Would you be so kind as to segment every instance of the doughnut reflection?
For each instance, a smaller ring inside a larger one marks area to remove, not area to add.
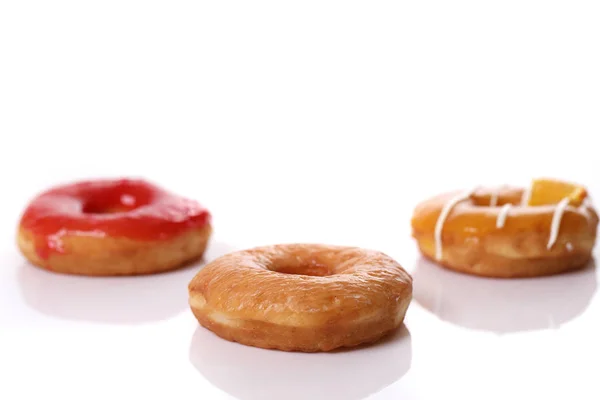
[[[191,265],[174,271],[151,275],[115,277],[92,277],[57,274],[26,264],[22,265],[18,272],[18,280],[22,295],[29,306],[46,315],[64,319],[117,324],[137,324],[168,319],[188,309],[188,300],[187,285],[205,261],[198,261]],[[218,242],[208,244],[204,260],[209,261],[236,249],[231,246]]]
[[[381,390],[400,379],[409,369],[411,362],[411,339],[409,331],[403,325],[396,333],[375,344],[354,349],[327,353],[293,353],[256,348],[230,342],[218,337],[202,327],[198,327],[193,337],[190,349],[190,361],[199,372],[213,384],[229,394],[241,400],[300,399],[334,399],[355,400],[362,399]]]
[[[454,272],[434,264],[424,258],[420,258],[413,273],[414,283],[414,298],[419,304],[445,321],[470,329],[504,333],[557,328],[578,316],[586,309],[596,290],[596,267],[593,261],[584,270],[558,275],[538,278],[516,279],[495,279],[478,277]]]

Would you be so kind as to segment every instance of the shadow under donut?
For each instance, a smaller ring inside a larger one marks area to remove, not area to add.
[[[477,277],[451,271],[421,257],[417,262],[413,275],[414,281],[414,298],[416,302],[445,321],[470,329],[504,333],[557,328],[578,316],[587,308],[596,290],[597,283],[595,262],[593,260],[582,270],[559,275],[536,278],[512,279],[500,279]]]
[[[236,249],[228,245],[218,242],[210,242],[203,259],[174,271],[151,275],[112,277],[93,277],[59,274],[47,271],[26,263],[20,267],[17,274],[19,286],[26,304],[44,314],[63,319],[120,324],[138,324],[166,319],[188,309],[188,298],[187,285],[203,264]]]
[[[331,399],[358,400],[380,391],[398,380],[409,370],[411,362],[411,335],[403,324],[396,332],[377,343],[352,349],[327,353],[294,353],[256,348],[227,341],[218,337],[202,327],[198,327],[193,336],[190,351],[190,361],[200,374],[220,389],[241,400],[300,399]]]

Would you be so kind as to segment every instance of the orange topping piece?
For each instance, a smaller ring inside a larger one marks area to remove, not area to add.
[[[535,206],[555,204],[566,198],[569,198],[569,204],[576,207],[580,206],[587,195],[587,190],[583,187],[572,183],[549,179],[536,179],[532,182],[531,193],[527,205],[531,206]]]

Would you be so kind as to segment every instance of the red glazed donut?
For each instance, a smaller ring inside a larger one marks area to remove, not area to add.
[[[28,205],[20,220],[17,242],[22,253],[32,264],[55,272],[93,276],[132,275],[156,273],[174,269],[189,261],[199,258],[203,255],[211,233],[211,214],[198,203],[172,194],[150,183],[135,179],[87,181],[54,187],[38,196]]]

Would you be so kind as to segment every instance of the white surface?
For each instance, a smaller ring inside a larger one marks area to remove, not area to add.
[[[5,1],[0,3],[0,365],[0,399],[60,398],[289,399],[471,399],[599,399],[600,317],[596,269],[554,278],[500,282],[457,275],[418,261],[408,225],[413,206],[424,197],[451,188],[468,188],[474,184],[523,183],[538,175],[574,179],[588,184],[595,199],[600,197],[597,175],[600,92],[600,5],[594,1],[422,1],[418,2],[282,1],[161,2],[141,1]],[[207,259],[229,250],[277,242],[308,241],[378,248],[396,258],[415,276],[415,299],[407,313],[406,330],[384,344],[355,352],[309,355],[270,352],[228,343],[199,328],[187,307],[186,285],[199,266],[163,276],[125,279],[87,279],[52,275],[27,265],[17,251],[13,239],[19,215],[32,195],[50,185],[83,177],[140,175],[206,204],[215,216],[216,232]]]

